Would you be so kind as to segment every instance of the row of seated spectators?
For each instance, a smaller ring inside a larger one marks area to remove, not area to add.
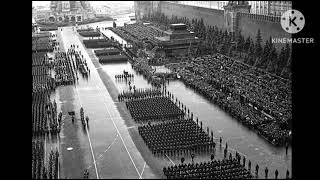
[[[119,28],[110,28],[111,32],[112,31],[123,39],[127,41],[128,42],[132,42],[130,43],[135,42],[137,43],[138,41],[138,39],[134,37],[127,32]]]
[[[292,119],[291,111],[292,107],[291,100],[291,82],[271,75],[255,68],[221,55],[208,55],[193,59],[189,62],[178,65],[169,65],[168,67],[175,71],[183,77],[183,81],[188,85],[194,88],[218,105],[223,109],[228,112],[234,117],[250,127],[257,130],[262,135],[275,145],[285,145],[289,135],[290,128],[288,125]]]
[[[129,24],[125,26],[121,27],[117,27],[120,29],[127,32],[131,35],[136,38],[140,41],[146,40],[146,39],[150,41],[154,44],[156,44],[160,41],[155,38],[156,37],[162,37],[163,35],[163,33],[162,32],[158,30],[144,25],[139,23],[134,23],[136,24]]]

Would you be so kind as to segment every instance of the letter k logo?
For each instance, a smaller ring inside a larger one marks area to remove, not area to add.
[[[282,14],[280,22],[281,23],[281,27],[287,32],[291,34],[297,33],[298,32],[302,30],[305,24],[305,19],[303,15],[300,11],[292,9],[291,9]]]
[[[295,22],[296,18],[296,15],[292,20],[290,16],[289,19],[289,25],[290,27],[292,23],[293,25],[296,26],[297,26]]]

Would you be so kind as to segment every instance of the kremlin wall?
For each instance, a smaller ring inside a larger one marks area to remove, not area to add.
[[[195,18],[200,19],[202,18],[206,25],[216,26],[223,29],[228,29],[227,19],[231,19],[227,16],[236,16],[232,19],[236,22],[231,24],[236,27],[231,27],[231,29],[235,29],[241,32],[246,39],[249,36],[254,39],[256,35],[259,28],[260,30],[263,41],[264,41],[270,38],[290,38],[291,34],[288,33],[283,30],[280,23],[280,17],[263,15],[251,14],[248,12],[232,12],[230,13],[225,10],[212,9],[203,7],[199,7],[181,4],[176,3],[168,1],[135,1],[135,7],[136,19],[139,20],[143,17],[144,14],[152,13],[156,11],[159,11],[169,17],[173,15],[180,17],[185,17],[191,19]],[[286,44],[279,44],[274,44],[278,48],[283,46]]]

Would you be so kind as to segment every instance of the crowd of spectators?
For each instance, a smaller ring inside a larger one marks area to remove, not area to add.
[[[125,26],[121,27],[111,28],[109,29],[125,40],[131,43],[136,43],[140,42],[144,43],[148,41],[149,42],[154,46],[155,46],[161,42],[157,39],[154,37],[160,37],[164,36],[164,35],[163,31],[160,30],[151,26],[144,25],[139,23],[134,23],[136,24],[129,24]]]
[[[255,129],[261,135],[274,145],[285,145],[290,136],[291,112],[292,105],[291,102],[291,82],[240,62],[219,54],[214,55],[208,55],[192,59],[186,63],[168,65],[167,67],[181,75],[185,84],[193,88],[226,111],[232,116],[249,127]]]
[[[139,23],[134,23],[136,24],[129,24],[125,26],[121,27],[116,27],[120,29],[120,31],[124,31],[128,33],[133,37],[137,39],[139,40],[137,41],[142,41],[147,40],[151,42],[155,45],[155,44],[159,43],[159,40],[154,37],[161,37],[164,35],[163,32],[158,30]]]
[[[133,42],[137,43],[138,41],[138,39],[134,37],[127,32],[121,29],[120,28],[120,27],[116,28],[109,28],[109,29],[120,37],[128,42],[133,43]]]

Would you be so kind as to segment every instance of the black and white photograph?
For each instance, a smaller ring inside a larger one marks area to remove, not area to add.
[[[295,75],[292,68],[294,45],[306,45],[315,43],[313,36],[295,38],[298,34],[304,31],[304,26],[309,22],[304,15],[305,11],[292,7],[293,1],[32,1],[32,179],[290,179],[295,177],[292,166],[293,146],[293,97],[292,82]]]

